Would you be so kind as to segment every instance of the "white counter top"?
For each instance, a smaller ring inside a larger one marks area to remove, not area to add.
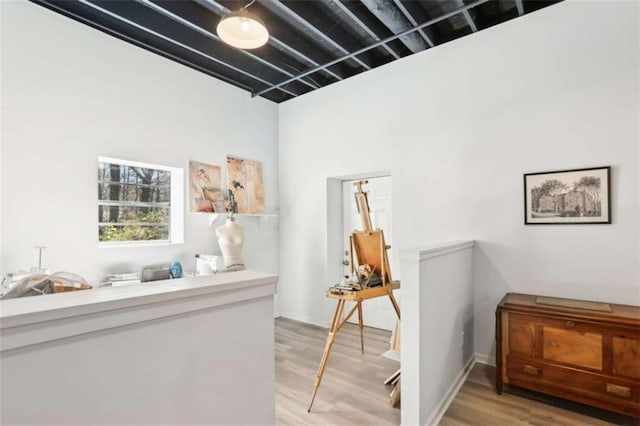
[[[196,309],[240,302],[260,297],[270,296],[275,293],[277,279],[276,275],[246,270],[212,275],[150,282],[117,287],[111,287],[5,300],[0,301],[0,330],[2,338],[0,350],[6,350],[21,346],[30,342],[31,338],[15,340],[19,336],[26,337],[33,328],[55,330],[56,338],[67,337],[83,332],[93,331],[178,314]],[[58,335],[61,328],[66,328],[67,332]],[[52,340],[55,336],[49,336],[44,340]]]

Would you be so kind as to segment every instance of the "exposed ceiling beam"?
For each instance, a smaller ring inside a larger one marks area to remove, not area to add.
[[[191,22],[172,12],[149,0],[135,0],[170,19],[195,31],[211,39],[224,43],[217,35]],[[235,49],[240,53],[251,58],[256,61],[261,63],[289,77],[293,77],[293,74],[279,67],[244,49]],[[300,82],[315,89],[320,88],[320,86],[315,83],[310,82],[303,78]]]
[[[233,85],[243,89],[249,92],[253,92],[252,87],[248,85],[232,79],[225,75],[220,74],[216,72],[165,51],[155,46],[146,43],[96,21],[61,7],[56,3],[52,3],[45,0],[30,0],[35,3],[90,26],[111,35],[162,56],[180,63]]]
[[[232,65],[220,60],[200,51],[168,37],[155,31],[149,29],[137,23],[123,17],[87,0],[76,0],[80,3],[96,10],[117,20],[144,32],[168,42],[202,57],[210,60],[231,70],[269,86],[273,87],[274,83],[270,82]],[[277,89],[295,97],[300,95],[281,86]],[[255,96],[253,89],[251,94]]]
[[[346,6],[342,2],[341,0],[325,0],[327,4],[333,5],[339,9],[343,13],[354,22],[375,41],[380,41],[380,38],[365,24]],[[396,59],[399,59],[400,57],[397,52],[390,47],[386,43],[381,46]]]
[[[521,0],[515,0],[516,5],[519,17],[520,15],[521,17],[524,13],[523,1]]]
[[[392,33],[397,34],[407,30],[413,28],[412,24],[399,12],[397,7],[393,0],[361,0],[362,3],[386,26],[390,29]],[[411,32],[399,38],[402,43],[414,53],[427,49],[430,46],[415,32]]]
[[[418,30],[432,25],[450,18],[451,17],[485,3],[490,0],[477,0],[457,9],[430,20],[413,28],[411,28],[393,36],[384,39],[371,45],[358,50],[343,57],[336,59],[325,64],[302,73],[293,78],[260,91],[253,96],[260,96],[283,85],[284,85],[310,74],[318,71],[323,68],[333,65],[346,59],[354,55],[357,55],[382,45]]]
[[[394,0],[395,4],[398,8],[414,27],[418,25],[417,21],[415,20],[413,16],[406,8],[403,3],[399,0]],[[422,28],[418,32],[427,43],[430,47],[434,47],[434,43]]]
[[[467,10],[464,10],[462,13],[473,33],[478,31],[476,24]],[[462,7],[464,4],[463,0],[456,0],[456,4],[457,3],[459,7]]]
[[[309,66],[315,67],[320,66],[320,64],[305,54],[295,49],[272,35],[270,35],[268,43],[274,47],[296,58]],[[195,2],[204,7],[219,15],[227,14],[231,12],[228,8],[214,0],[195,0]],[[323,69],[322,71],[328,74],[332,77],[340,81],[343,80],[342,76],[328,69]]]
[[[315,67],[320,65],[319,63],[301,52],[292,48],[292,47],[273,37],[270,37],[269,44],[270,44],[281,51],[286,52],[290,55],[296,57],[305,65]],[[328,74],[332,77],[339,81],[343,80],[342,76],[328,69],[324,69],[321,71]]]
[[[273,1],[257,0],[258,2],[271,11],[275,13],[279,13],[286,16],[288,21],[295,23],[301,28],[305,29],[312,34],[315,39],[323,42],[331,50],[340,54],[348,55],[348,59],[352,59],[368,71],[372,67],[361,60],[355,55],[350,55],[350,52],[341,45],[318,29],[308,21],[296,13],[280,1]]]

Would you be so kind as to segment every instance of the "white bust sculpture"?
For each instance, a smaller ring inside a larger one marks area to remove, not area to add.
[[[224,272],[236,271],[245,269],[244,263],[242,257],[242,251],[244,240],[244,231],[243,227],[235,223],[234,217],[231,213],[227,219],[225,224],[217,228],[216,229],[216,237],[223,256],[224,264]]]

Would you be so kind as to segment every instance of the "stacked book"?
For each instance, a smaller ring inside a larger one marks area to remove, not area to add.
[[[132,273],[111,274],[107,275],[103,281],[103,286],[110,286],[114,287],[119,286],[133,284],[140,284],[140,274],[136,272]]]

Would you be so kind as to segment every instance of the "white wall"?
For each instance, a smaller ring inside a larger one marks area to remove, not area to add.
[[[248,93],[26,1],[2,2],[2,209],[3,245],[2,270],[8,272],[33,265],[33,245],[47,245],[46,263],[51,269],[72,271],[96,281],[107,272],[137,270],[144,264],[175,260],[181,260],[185,269],[194,269],[194,253],[219,253],[213,229],[208,227],[208,216],[189,214],[185,198],[185,244],[147,248],[97,248],[97,159],[98,155],[186,168],[190,159],[222,166],[225,179],[225,156],[229,154],[263,162],[265,193],[268,213],[277,211],[278,196],[277,179],[278,114],[277,105],[261,98],[251,98]],[[251,269],[278,272],[278,239],[277,220],[263,224],[256,218],[237,219],[246,229],[245,262]]]
[[[326,242],[327,229],[326,178],[389,168],[393,177],[393,221],[396,249],[458,239],[476,239],[474,258],[475,316],[475,351],[488,357],[494,351],[494,307],[505,292],[522,292],[640,304],[640,228],[638,151],[639,139],[639,3],[567,1],[409,57],[280,105],[280,161],[281,255],[280,307],[282,314],[327,323],[332,307],[322,292],[327,285]],[[612,225],[524,226],[522,173],[593,166],[613,165]]]
[[[3,257],[3,237],[2,204],[2,181],[3,183],[2,174],[2,156],[3,146],[2,141],[3,135],[1,130],[4,126],[4,117],[2,113],[2,106],[0,102],[0,277],[4,277],[5,270],[4,270],[2,261]],[[4,56],[0,48],[0,100],[2,99],[3,87],[3,79],[1,78],[2,74]],[[4,32],[0,28],[0,47],[4,45]],[[2,19],[3,7],[0,3],[0,23]]]

